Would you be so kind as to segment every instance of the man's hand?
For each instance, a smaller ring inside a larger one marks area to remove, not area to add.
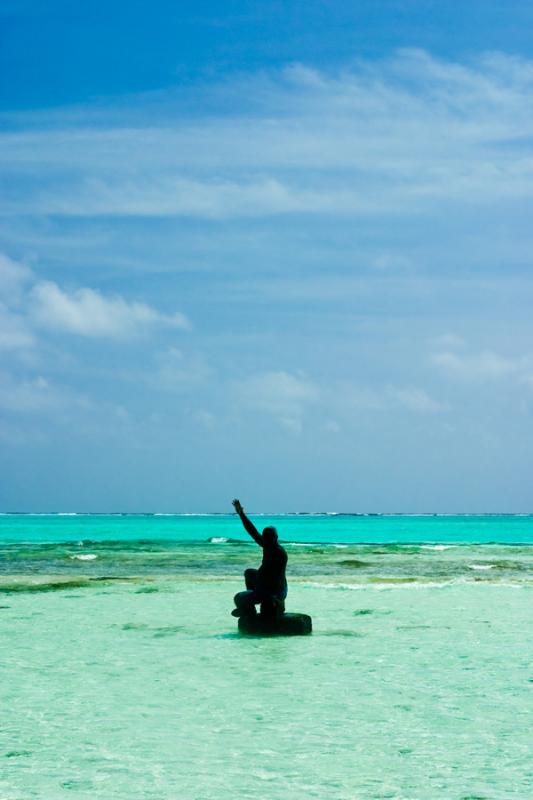
[[[235,499],[232,501],[232,505],[234,506],[236,513],[240,515],[244,513],[244,510],[239,499]]]

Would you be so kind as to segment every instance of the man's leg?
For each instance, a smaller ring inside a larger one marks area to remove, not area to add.
[[[258,569],[248,568],[244,572],[244,576],[246,589],[250,590],[254,590],[257,586],[258,574]]]
[[[246,590],[236,594],[234,600],[236,608],[231,612],[233,616],[238,617],[248,615],[253,615],[256,613],[255,604],[260,601],[254,590]]]

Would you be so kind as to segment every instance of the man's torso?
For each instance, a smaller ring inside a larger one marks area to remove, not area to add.
[[[286,580],[285,573],[287,561],[287,553],[279,544],[269,547],[264,547],[262,563],[259,569],[259,583],[262,589],[278,594],[286,592]]]

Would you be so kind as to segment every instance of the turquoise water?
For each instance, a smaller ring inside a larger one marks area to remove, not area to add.
[[[428,542],[504,543],[533,543],[533,515],[415,515],[411,516],[318,514],[314,515],[252,515],[259,528],[272,523],[277,527],[281,538],[286,541],[334,543],[368,542],[375,543]],[[72,514],[2,514],[0,518],[0,541],[25,541],[48,542],[86,539],[124,541],[147,539],[170,540],[178,542],[193,541],[203,542],[212,537],[229,537],[243,540],[247,538],[235,515],[172,515],[142,514],[106,515]]]
[[[135,579],[142,577],[237,578],[251,561],[257,560],[257,547],[244,531],[235,515],[195,516],[115,515],[0,515],[0,588],[4,591],[27,590],[66,585],[83,585],[108,579]],[[289,573],[292,581],[321,577],[336,582],[364,584],[390,582],[440,582],[452,580],[529,582],[533,563],[533,516],[428,516],[408,517],[328,515],[255,516],[259,528],[274,523],[289,553]]]
[[[0,623],[3,644],[0,660],[0,799],[7,800],[78,797],[225,800],[236,798],[366,800],[391,797],[398,800],[527,798],[533,795],[531,737],[533,677],[533,542],[531,517],[282,517],[274,520],[289,552],[289,610],[311,613],[315,627],[312,637],[268,639],[241,638],[229,613],[243,567],[258,562],[259,549],[245,540],[235,517],[38,517],[0,516]]]

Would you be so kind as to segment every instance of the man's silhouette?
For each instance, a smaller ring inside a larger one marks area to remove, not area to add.
[[[233,505],[245,529],[263,550],[263,556],[261,565],[258,570],[254,569],[247,569],[244,574],[246,590],[236,594],[234,599],[236,607],[231,613],[238,617],[256,613],[255,604],[261,604],[261,614],[275,616],[284,612],[284,601],[287,595],[287,585],[285,573],[287,561],[287,554],[285,550],[279,543],[276,529],[271,526],[265,527],[261,535],[247,517],[239,500],[235,499]]]

